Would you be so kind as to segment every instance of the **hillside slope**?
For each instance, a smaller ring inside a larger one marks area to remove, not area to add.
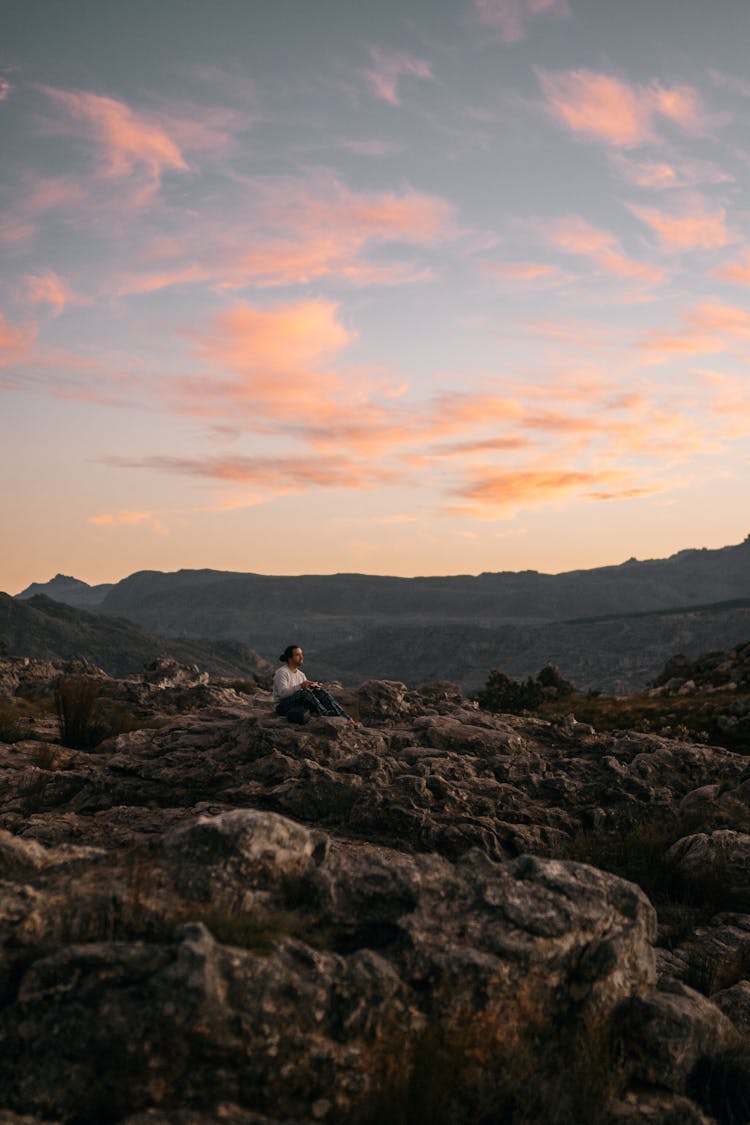
[[[169,656],[183,663],[195,664],[217,676],[248,678],[267,675],[271,666],[251,648],[235,642],[207,640],[198,638],[167,638],[150,635],[138,626],[121,618],[96,615],[62,604],[40,595],[20,601],[0,592],[0,640],[9,654],[37,659],[86,659],[113,676],[126,676],[142,671],[145,665],[158,657]]]

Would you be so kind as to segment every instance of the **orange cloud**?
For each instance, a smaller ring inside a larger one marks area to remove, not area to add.
[[[59,316],[62,312],[70,295],[67,284],[56,274],[52,271],[48,271],[43,274],[37,275],[27,275],[25,279],[27,298],[33,304],[49,304],[55,316]]]
[[[649,282],[656,283],[664,280],[664,272],[659,268],[631,259],[623,253],[618,240],[612,235],[593,226],[582,219],[572,218],[558,223],[550,229],[549,238],[553,245],[565,252],[590,258],[606,273],[625,278],[637,278]]]
[[[728,281],[743,285],[750,285],[750,250],[748,250],[743,258],[733,262],[727,263],[723,266],[712,271],[713,275],[722,280]]]
[[[80,185],[65,177],[28,177],[25,185],[22,206],[25,212],[35,215],[80,203],[86,198],[86,194]]]
[[[633,147],[655,139],[654,120],[656,116],[666,117],[685,130],[693,131],[704,126],[705,118],[699,96],[691,87],[682,86],[669,89],[656,84],[648,86],[632,85],[614,76],[585,69],[571,71],[551,72],[537,67],[537,74],[548,111],[574,133],[617,147]]]
[[[373,66],[364,73],[374,94],[394,106],[400,105],[400,101],[398,88],[400,80],[405,77],[413,77],[421,79],[431,79],[433,75],[430,63],[405,52],[371,48],[370,53]]]
[[[635,160],[619,153],[611,154],[611,162],[617,173],[636,186],[660,190],[690,188],[705,183],[713,184],[734,182],[735,177],[712,162],[700,160],[682,161],[678,164],[662,161]]]
[[[724,246],[734,240],[727,227],[725,209],[719,206],[712,207],[698,197],[683,205],[681,213],[668,212],[652,208],[645,208],[631,205],[630,209],[638,218],[652,229],[667,250],[713,249]]]
[[[653,331],[640,343],[642,348],[658,354],[690,354],[713,353],[728,350],[734,340],[750,339],[750,313],[743,309],[716,301],[707,301],[693,307],[685,316],[683,329],[678,332]]]
[[[606,470],[598,471],[541,468],[485,471],[474,473],[467,483],[456,490],[456,494],[468,503],[460,509],[477,517],[491,518],[498,514],[509,514],[521,508],[533,507],[574,497],[593,499],[624,498],[648,494],[657,488],[635,484],[633,472],[625,470]]]
[[[0,312],[0,368],[27,358],[29,357],[36,334],[36,328],[28,325],[22,326],[14,326],[9,323]]]
[[[564,276],[559,267],[550,264],[531,262],[488,262],[483,265],[484,272],[514,281],[523,282],[547,282],[561,280]]]
[[[33,240],[37,232],[36,226],[9,213],[0,214],[0,241],[11,247],[20,247]]]
[[[126,468],[145,468],[237,485],[251,485],[262,489],[269,494],[283,494],[293,491],[303,491],[314,487],[329,488],[361,489],[394,482],[397,478],[392,471],[377,465],[360,464],[344,456],[331,458],[315,457],[284,457],[186,458],[163,456],[136,459],[116,458],[102,458],[104,463]],[[232,507],[241,506],[235,498]]]
[[[392,261],[382,261],[382,251],[395,243],[427,248],[455,235],[452,207],[444,200],[412,191],[397,193],[355,193],[336,180],[324,178],[312,186],[291,180],[253,181],[248,185],[255,221],[243,226],[233,222],[230,229],[225,223],[202,229],[184,243],[179,261],[170,251],[168,267],[121,280],[119,293],[150,292],[176,284],[211,281],[225,288],[238,287],[251,283],[265,287],[305,283],[333,275],[353,285],[404,284],[419,281],[430,275],[429,267],[403,261],[401,256]],[[378,262],[369,261],[367,254],[374,247],[381,251]]]
[[[528,23],[544,15],[567,19],[571,14],[567,0],[474,0],[474,10],[479,22],[483,25],[498,31],[502,40],[507,43],[514,43],[523,40],[528,34]]]
[[[113,98],[96,94],[43,87],[41,88],[61,112],[59,120],[51,126],[56,131],[92,142],[96,149],[99,175],[107,179],[124,180],[134,176],[142,177],[143,183],[137,195],[139,200],[150,197],[160,186],[163,174],[168,171],[186,171],[188,166],[178,145],[158,121]]]
[[[89,522],[98,527],[111,527],[124,525],[129,526],[149,523],[156,528],[163,528],[157,514],[152,511],[119,511],[114,513],[104,513],[89,517]]]
[[[211,370],[221,372],[207,387],[204,379],[182,381],[177,391],[185,403],[193,403],[198,412],[226,411],[228,403],[262,423],[292,422],[303,428],[326,422],[337,415],[340,402],[350,400],[353,389],[342,376],[327,368],[330,361],[353,342],[356,336],[339,322],[337,304],[321,299],[262,308],[241,303],[216,317],[212,332],[201,335],[197,341],[198,353]]]

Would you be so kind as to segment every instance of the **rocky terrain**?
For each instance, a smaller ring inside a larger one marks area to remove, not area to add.
[[[0,1123],[156,1123],[264,1125],[331,1123],[672,1123],[741,1122],[750,1117],[750,768],[744,754],[627,729],[603,733],[569,715],[557,721],[484,712],[447,682],[411,690],[395,681],[370,681],[339,695],[358,723],[325,717],[297,727],[275,716],[267,693],[168,662],[153,664],[145,674],[116,681],[84,665],[0,659],[0,747]]]

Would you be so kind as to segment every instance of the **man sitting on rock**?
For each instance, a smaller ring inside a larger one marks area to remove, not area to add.
[[[276,713],[287,718],[291,722],[302,723],[306,722],[308,712],[317,715],[337,716],[350,719],[337,702],[323,687],[321,683],[308,680],[302,670],[304,659],[302,649],[297,645],[289,645],[279,658],[281,666],[274,675],[272,700],[276,706]]]

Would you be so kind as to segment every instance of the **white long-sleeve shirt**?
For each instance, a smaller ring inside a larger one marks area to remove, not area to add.
[[[307,678],[304,672],[300,669],[291,670],[286,664],[282,664],[274,674],[272,701],[275,705],[282,699],[294,693],[305,683]]]

